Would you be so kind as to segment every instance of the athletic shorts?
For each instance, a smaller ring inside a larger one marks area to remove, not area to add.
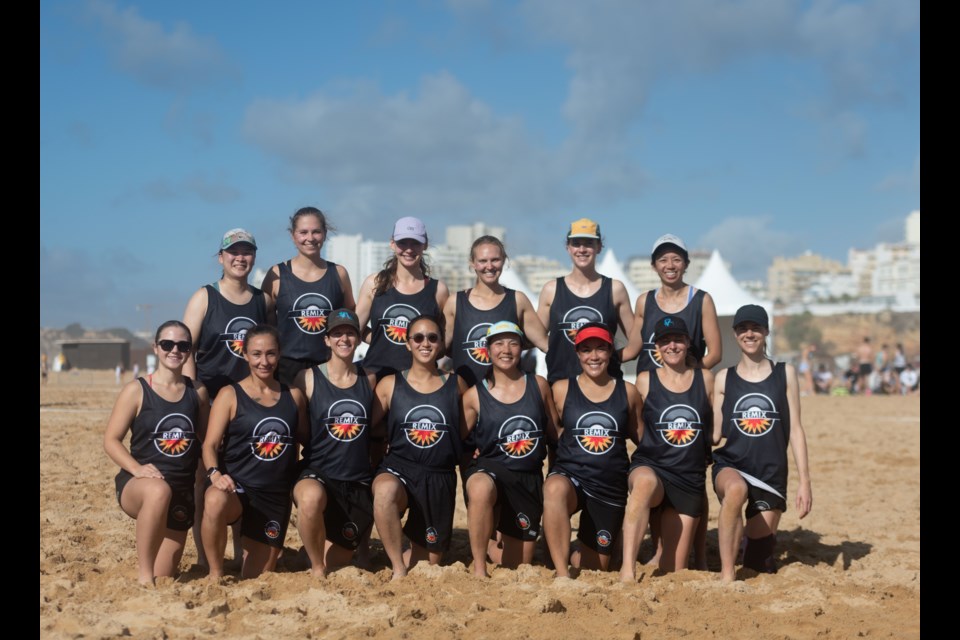
[[[860,363],[858,370],[859,376],[863,377],[868,376],[873,372],[873,366],[868,363]]]
[[[289,386],[293,386],[295,378],[300,371],[322,363],[320,361],[309,359],[298,359],[281,356],[278,363],[276,374],[278,381]]]
[[[289,491],[268,491],[243,487],[240,483],[236,483],[237,488],[236,495],[242,504],[241,535],[254,541],[282,549],[292,509],[292,499]]]
[[[168,509],[166,527],[171,530],[178,531],[186,531],[190,529],[194,522],[195,504],[194,487],[193,483],[187,483],[174,485],[169,483],[172,493],[171,501]],[[135,478],[127,471],[121,469],[115,478],[115,487],[117,500],[119,505],[123,490],[129,481]]]
[[[576,490],[577,504],[574,513],[581,512],[578,538],[583,545],[602,555],[612,555],[614,542],[621,529],[624,517],[625,505],[616,505],[602,501],[586,493],[579,480],[565,471],[557,470],[548,475],[560,475],[568,479]]]
[[[751,484],[744,479],[748,489],[748,496],[746,508],[746,517],[748,520],[764,511],[777,510],[782,513],[787,511],[787,505],[785,499],[776,494]],[[725,468],[734,468],[732,467],[719,467],[715,465],[713,469],[713,476],[714,488],[716,492],[716,478],[720,471]]]
[[[477,458],[466,470],[464,486],[471,476],[477,473],[484,473],[493,479],[497,493],[496,507],[500,508],[497,530],[506,535],[524,541],[536,541],[543,510],[543,475],[539,472],[528,472],[514,471],[497,462]]]
[[[668,507],[672,508],[680,514],[695,518],[699,518],[702,514],[703,510],[703,491],[697,492],[692,492],[672,482],[662,475],[657,474],[664,488],[664,499],[660,506],[662,508]]]
[[[395,456],[388,456],[377,471],[377,475],[388,473],[399,479],[405,488],[408,500],[408,516],[403,528],[404,533],[410,541],[424,547],[433,552],[444,552],[449,548],[451,540],[455,507],[457,477],[454,471],[437,471],[425,469],[414,464],[400,460]]]
[[[327,505],[323,514],[327,540],[346,549],[355,550],[359,545],[360,540],[371,530],[374,521],[373,514],[373,501],[370,483],[355,481],[345,481],[328,478],[310,469],[303,469],[297,480],[313,479],[322,485],[327,495]]]

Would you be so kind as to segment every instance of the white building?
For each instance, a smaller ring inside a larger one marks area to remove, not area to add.
[[[329,238],[324,245],[324,251],[325,257],[335,263],[342,265],[347,269],[354,287],[356,291],[365,278],[371,274],[379,271],[392,254],[389,243],[369,240],[364,240],[361,234],[351,235],[341,234]]]
[[[477,238],[487,235],[493,236],[505,243],[506,228],[497,226],[489,226],[483,223],[477,222],[469,225],[454,225],[446,227],[446,245],[450,248],[461,253],[465,262],[469,258],[470,250],[473,243]]]
[[[526,282],[529,289],[539,294],[544,284],[549,281],[568,273],[569,268],[563,266],[559,261],[540,256],[526,255],[510,258],[510,267],[515,270],[522,280]]]
[[[907,217],[905,225],[905,239],[908,244],[920,245],[920,210],[914,210]]]
[[[627,277],[634,287],[642,293],[659,287],[660,283],[659,276],[653,268],[649,256],[634,256],[627,261],[626,270]],[[684,276],[684,280],[689,283],[696,282],[701,276],[710,260],[711,252],[707,251],[698,250],[689,252],[690,263]],[[730,265],[725,263],[729,271]]]

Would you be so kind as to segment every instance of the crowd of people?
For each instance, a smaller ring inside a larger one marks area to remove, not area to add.
[[[666,573],[693,565],[706,569],[707,471],[721,503],[719,522],[721,578],[734,581],[737,561],[758,572],[775,572],[776,527],[789,501],[803,518],[812,508],[811,484],[799,400],[799,375],[793,366],[774,362],[765,354],[770,319],[760,306],[739,309],[731,327],[720,327],[712,297],[683,281],[690,258],[682,238],[664,234],[651,248],[651,262],[661,286],[642,295],[632,310],[624,284],[596,271],[603,240],[599,224],[586,218],[571,223],[564,236],[572,270],[543,286],[537,309],[524,294],[500,285],[507,249],[495,236],[479,237],[466,257],[477,276],[473,287],[454,293],[431,275],[425,252],[430,244],[423,221],[408,216],[395,222],[390,238],[391,258],[354,293],[349,273],[320,255],[331,226],[321,210],[306,206],[289,219],[296,256],[271,268],[260,289],[247,282],[257,258],[257,240],[245,229],[230,229],[219,244],[220,278],[195,291],[181,321],[164,322],[154,336],[157,371],[124,385],[106,427],[105,450],[118,467],[116,493],[121,509],[134,518],[140,583],[177,572],[189,529],[193,528],[200,561],[214,577],[222,576],[231,525],[241,578],[254,577],[277,567],[294,504],[296,523],[312,573],[319,577],[350,562],[368,565],[368,539],[375,526],[395,579],[420,562],[440,563],[451,545],[458,481],[464,486],[473,573],[486,577],[490,562],[510,569],[532,561],[540,539],[559,578],[582,569],[619,570],[622,580],[633,583],[643,537],[650,531],[654,549],[648,561]],[[710,369],[721,361],[722,331],[734,331],[741,354],[738,364],[713,376]],[[547,377],[529,373],[522,354],[533,347],[547,353]],[[787,494],[787,449],[795,456],[799,486],[792,502]],[[635,385],[623,380],[624,367],[637,358]],[[363,359],[356,357],[362,341],[370,344]],[[627,337],[623,348],[616,347],[617,330]],[[575,543],[571,518],[580,513]]]
[[[868,335],[847,359],[850,366],[837,368],[835,358],[823,359],[815,363],[817,348],[814,344],[807,345],[802,349],[797,369],[800,376],[801,394],[848,395],[910,395],[920,393],[920,360],[910,361],[907,357],[902,343],[897,343],[893,349],[883,343],[879,350],[874,350],[871,339]]]

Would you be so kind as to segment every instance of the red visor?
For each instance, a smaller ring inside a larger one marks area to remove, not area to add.
[[[594,326],[586,327],[577,332],[575,340],[575,344],[577,345],[590,338],[598,338],[612,345],[614,343],[610,333],[606,328]]]

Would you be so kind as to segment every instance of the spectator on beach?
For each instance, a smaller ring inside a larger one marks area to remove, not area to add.
[[[855,352],[855,357],[858,364],[857,371],[857,382],[856,380],[857,391],[866,395],[871,395],[872,391],[871,384],[871,375],[874,370],[874,350],[869,336],[865,336],[862,343],[857,348]]]
[[[814,377],[815,390],[817,394],[830,394],[834,376],[824,363],[820,363],[818,367],[817,371]]]
[[[901,393],[903,395],[913,394],[919,391],[920,378],[919,373],[914,367],[913,364],[908,363],[905,368],[901,373],[899,377]]]

